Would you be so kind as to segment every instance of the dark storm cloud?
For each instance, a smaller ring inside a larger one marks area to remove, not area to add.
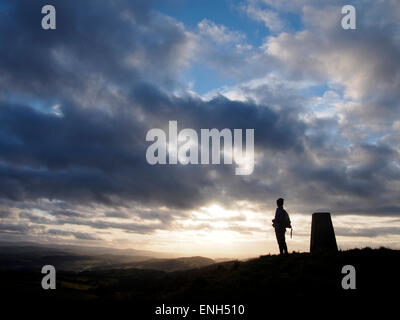
[[[237,179],[234,175],[231,167],[221,166],[199,167],[187,166],[149,166],[145,158],[146,147],[145,136],[148,129],[159,126],[165,127],[170,119],[177,119],[181,129],[185,127],[202,128],[254,128],[257,133],[255,137],[256,147],[278,150],[298,149],[301,153],[301,136],[305,126],[290,115],[280,114],[265,106],[259,106],[249,103],[234,102],[222,97],[206,102],[196,98],[184,98],[170,97],[147,85],[134,99],[137,106],[146,117],[148,122],[140,123],[135,119],[132,111],[121,108],[119,113],[110,114],[103,110],[83,109],[68,104],[61,108],[63,116],[38,111],[26,106],[1,104],[0,124],[3,138],[0,142],[2,164],[0,170],[3,179],[0,184],[0,192],[3,197],[15,200],[30,200],[44,198],[67,200],[79,202],[84,201],[114,204],[129,200],[148,202],[155,202],[178,207],[190,207],[218,196],[218,186],[213,179],[204,174],[212,168],[221,172],[228,180]]]
[[[20,218],[25,219],[34,224],[38,227],[49,226],[65,225],[84,226],[88,226],[95,229],[117,229],[122,230],[128,232],[132,232],[141,234],[145,234],[154,232],[155,230],[168,228],[168,224],[162,223],[160,222],[151,224],[133,223],[123,223],[97,219],[98,220],[92,220],[73,217],[67,217],[63,218],[51,219],[29,212],[20,212]],[[17,231],[18,226],[14,226]],[[8,228],[11,225],[7,225]],[[23,226],[25,225],[18,225]]]
[[[145,134],[152,127],[165,127],[169,120],[178,120],[181,127],[204,128],[256,128],[255,142],[257,147],[287,150],[291,148],[301,149],[300,137],[305,127],[291,113],[280,114],[265,106],[236,102],[220,97],[208,102],[192,97],[177,97],[166,94],[155,86],[142,83],[146,81],[161,83],[171,78],[178,68],[183,66],[193,44],[193,37],[174,21],[153,12],[139,2],[103,0],[99,2],[63,2],[57,5],[57,29],[52,33],[40,29],[40,2],[13,2],[9,19],[2,22],[1,40],[9,45],[1,51],[0,67],[3,97],[0,96],[0,145],[1,155],[0,172],[1,176],[0,195],[8,199],[23,201],[43,198],[113,205],[129,200],[158,203],[181,208],[193,207],[218,197],[219,184],[205,174],[210,168],[150,166],[145,161]],[[213,167],[231,180],[232,168]],[[54,102],[58,104],[57,109],[52,108]],[[38,17],[31,13],[38,12]]]
[[[6,210],[0,210],[0,218],[6,218],[11,216],[12,214],[10,211]]]
[[[154,88],[149,86],[140,86],[133,93],[139,106],[141,106],[144,111],[149,113],[147,120],[161,127],[166,127],[165,119],[178,120],[178,126],[182,129],[187,127],[199,130],[202,128],[216,128],[220,129],[227,128],[231,129],[238,128],[254,128],[256,133],[255,136],[255,143],[256,147],[280,150],[291,149],[296,149],[294,150],[302,152],[301,137],[304,133],[305,125],[299,120],[295,110],[286,110],[283,112],[277,112],[267,105],[258,105],[251,101],[245,102],[233,101],[228,99],[223,96],[218,96],[212,100],[207,102],[191,97],[170,97],[154,90]]]
[[[383,236],[400,235],[400,228],[398,227],[389,227],[367,228],[359,229],[338,227],[339,228],[335,228],[335,231],[336,235],[340,236],[353,237],[362,237],[375,238],[381,236]]]
[[[23,233],[27,231],[28,229],[28,227],[23,225],[3,224],[0,224],[0,232],[14,232]]]
[[[46,231],[48,234],[58,236],[72,236],[76,239],[81,240],[98,240],[101,238],[92,235],[88,233],[80,232],[73,232],[56,229],[50,229]]]
[[[128,211],[124,212],[120,211],[108,211],[104,213],[104,216],[107,217],[125,219],[132,219],[133,217],[137,217],[143,220],[158,220],[166,224],[166,225],[173,220],[174,217],[180,217],[186,214],[179,210],[172,210],[168,212],[168,214],[157,209],[152,209],[146,208],[146,209],[135,207],[133,205],[129,207]]]
[[[34,214],[30,212],[21,212],[19,215],[20,218],[27,219],[31,222],[38,224],[53,224],[54,222],[52,220],[45,217],[39,216]]]
[[[116,211],[112,211],[108,212],[106,212],[103,214],[107,217],[118,218],[126,219],[129,219],[130,217],[127,213]]]
[[[89,79],[106,78],[109,84],[127,85],[139,77],[144,80],[151,71],[154,80],[158,77],[158,81],[164,83],[171,82],[173,78],[170,73],[174,74],[185,62],[185,58],[190,42],[190,37],[179,24],[148,9],[149,1],[106,0],[92,1],[29,1],[17,0],[11,2],[8,17],[0,20],[0,42],[9,44],[1,49],[0,69],[2,73],[1,81],[3,88],[12,88],[30,96],[45,95],[47,99],[59,99],[72,93],[71,88],[78,89]],[[55,4],[57,11],[57,29],[46,32],[41,27],[41,7],[46,4]]]
[[[52,210],[47,212],[51,214],[52,215],[58,217],[62,216],[63,217],[82,217],[82,214],[74,211],[68,210]]]

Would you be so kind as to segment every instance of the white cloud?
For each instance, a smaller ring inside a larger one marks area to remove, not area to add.
[[[266,27],[272,31],[280,31],[284,28],[285,24],[283,20],[279,17],[279,14],[275,11],[267,9],[263,9],[253,3],[248,4],[250,5],[244,6],[241,8],[251,17],[257,21],[263,22]]]
[[[204,19],[198,23],[199,33],[204,37],[209,39],[216,43],[221,44],[225,44],[240,43],[244,41],[246,37],[243,33],[237,31],[233,31],[223,25],[218,25],[208,19]]]

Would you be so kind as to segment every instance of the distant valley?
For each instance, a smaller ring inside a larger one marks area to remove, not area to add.
[[[85,247],[63,246],[46,247],[28,243],[24,244],[0,244],[0,270],[30,270],[35,269],[40,270],[43,265],[49,264],[54,266],[56,270],[82,272],[83,271],[113,269],[125,269],[130,268],[156,270],[168,272],[181,271],[208,266],[217,262],[212,259],[198,256],[190,257],[180,257],[168,258],[166,254],[161,254],[149,251],[138,251],[130,249],[126,250],[116,250],[108,248],[95,248]]]

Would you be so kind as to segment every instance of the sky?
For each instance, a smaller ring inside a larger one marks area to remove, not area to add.
[[[400,249],[400,23],[400,3],[395,0],[324,1],[310,0],[232,0],[210,1],[169,0],[137,1],[120,0],[56,1],[0,0],[0,241],[29,241],[47,244],[69,244],[150,250],[188,256],[231,257],[242,258],[278,252],[272,224],[277,198],[283,197],[293,225],[293,238],[288,240],[289,251],[309,251],[312,212],[331,211],[339,249],[378,246]],[[167,129],[171,120],[177,120],[178,128],[254,129],[255,165],[252,175],[235,175],[233,165],[150,165],[146,160],[146,133],[153,128]],[[351,3],[356,9],[356,30],[344,30],[341,26],[341,7]],[[41,7],[52,3],[56,9],[56,30],[42,30]]]

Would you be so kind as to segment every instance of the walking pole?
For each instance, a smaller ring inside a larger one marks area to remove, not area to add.
[[[291,228],[290,238],[292,238],[292,230],[294,229]]]

